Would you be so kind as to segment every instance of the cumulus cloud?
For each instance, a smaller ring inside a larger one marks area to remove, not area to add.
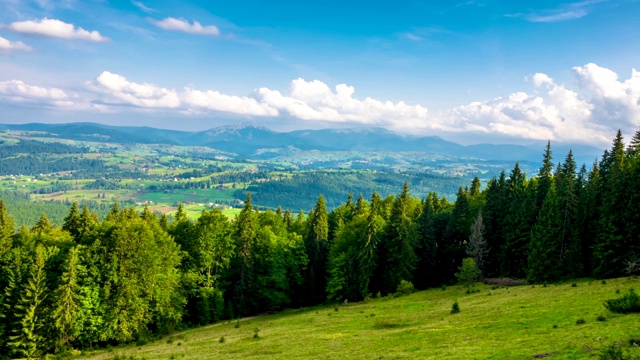
[[[299,78],[291,82],[288,92],[284,95],[279,91],[266,88],[261,88],[256,91],[257,97],[264,103],[294,117],[305,120],[318,120],[338,122],[350,122],[404,128],[422,128],[427,127],[428,109],[420,105],[409,105],[402,101],[395,103],[389,101],[385,102],[367,97],[362,101],[353,96],[355,91],[354,87],[343,84],[337,85],[333,91],[326,83],[316,80],[309,82]]]
[[[206,26],[201,25],[199,22],[195,21],[192,23],[190,23],[186,20],[169,17],[159,21],[154,21],[155,25],[165,30],[170,31],[178,31],[198,35],[203,35],[216,36],[220,35],[220,31],[217,27],[212,25]]]
[[[105,71],[91,85],[93,90],[103,96],[102,101],[112,105],[129,105],[149,109],[174,109],[190,113],[202,113],[208,111],[216,111],[255,116],[278,116],[278,111],[267,104],[259,103],[255,98],[226,95],[213,90],[203,91],[189,88],[185,88],[181,91],[161,87],[151,84],[130,82],[123,76]]]
[[[559,83],[548,74],[536,73],[526,77],[533,91],[519,91],[489,100],[478,101],[446,110],[431,112],[423,105],[356,97],[355,87],[344,84],[330,86],[318,80],[308,81],[300,78],[292,81],[287,89],[280,90],[261,87],[246,96],[229,95],[213,90],[204,90],[187,87],[177,90],[143,82],[133,82],[121,75],[106,71],[90,82],[88,88],[79,95],[66,90],[30,85],[18,80],[0,82],[0,101],[41,103],[58,107],[122,111],[138,110],[162,113],[173,111],[184,116],[223,113],[245,116],[266,117],[278,117],[309,122],[316,121],[380,126],[402,131],[445,134],[485,134],[484,138],[491,137],[565,141],[607,146],[613,133],[620,128],[627,134],[635,132],[640,126],[640,72],[633,69],[628,79],[622,79],[612,70],[591,63],[573,68],[574,79],[566,84]]]
[[[96,110],[105,110],[104,107],[86,102],[79,96],[55,87],[45,87],[36,85],[28,84],[20,80],[11,80],[0,82],[0,101],[18,104],[24,104],[32,106],[42,106],[70,110],[85,110],[89,109]]]
[[[17,51],[24,51],[28,52],[33,50],[31,47],[20,41],[13,42],[7,39],[0,36],[0,54],[5,53],[7,53]]]
[[[76,27],[72,24],[61,21],[62,20],[43,18],[38,20],[31,20],[11,23],[6,28],[12,31],[20,33],[45,36],[66,39],[72,39],[96,42],[104,42],[110,40],[103,36],[97,31],[88,31],[80,27]]]
[[[547,74],[537,73],[528,78],[538,90],[535,96],[520,92],[488,101],[476,102],[453,109],[447,115],[445,123],[450,131],[471,131],[542,140],[551,139],[588,143],[607,144],[612,133],[619,129],[626,133],[631,133],[640,127],[640,73],[633,68],[630,79],[620,81],[617,74],[609,69],[591,63],[573,68],[577,86],[575,90],[557,83]]]

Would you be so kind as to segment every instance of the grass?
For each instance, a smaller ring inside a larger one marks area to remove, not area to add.
[[[465,289],[457,286],[420,292],[396,299],[375,299],[340,307],[340,311],[335,312],[335,305],[284,311],[278,314],[259,317],[243,321],[244,325],[236,328],[234,322],[190,330],[141,347],[125,346],[115,349],[113,353],[97,352],[87,355],[84,359],[112,359],[116,354],[149,359],[166,359],[172,356],[183,359],[221,358],[228,359],[346,359],[459,359],[486,358],[493,359],[530,358],[537,354],[553,354],[552,359],[597,358],[601,350],[616,342],[640,337],[640,314],[621,315],[610,313],[603,307],[603,300],[615,297],[615,288],[626,289],[640,285],[640,279],[622,278],[610,280],[604,286],[598,282],[577,281],[578,287],[564,286],[535,287],[523,286],[491,290],[490,286],[480,285],[481,292],[465,295]],[[450,315],[451,305],[455,300],[460,303],[460,314]],[[180,348],[166,340],[172,338],[182,341]],[[640,348],[631,347],[632,356],[640,356]],[[259,338],[254,338],[255,329],[260,329]],[[598,317],[606,315],[606,321],[597,321]],[[582,319],[586,322],[577,327],[576,323]]]

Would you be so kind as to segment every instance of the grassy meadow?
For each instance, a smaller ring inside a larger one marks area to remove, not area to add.
[[[604,300],[621,296],[631,288],[640,287],[640,279],[633,277],[602,281],[586,279],[570,283],[549,286],[535,285],[496,288],[488,285],[476,285],[479,292],[468,294],[459,286],[423,291],[405,297],[373,299],[363,302],[287,310],[280,313],[207,326],[174,334],[143,346],[130,345],[83,354],[82,359],[143,359],[370,359],[503,359],[544,358],[557,359],[598,358],[605,349],[618,342],[624,342],[624,351],[634,357],[640,356],[640,347],[628,346],[630,339],[640,339],[640,314],[621,315],[608,312],[603,305]],[[454,300],[460,304],[460,313],[450,314]]]

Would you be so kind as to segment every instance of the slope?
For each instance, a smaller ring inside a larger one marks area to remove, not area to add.
[[[606,311],[602,304],[605,299],[616,297],[616,291],[640,286],[640,278],[619,278],[605,282],[584,280],[575,285],[525,286],[495,289],[485,285],[479,286],[480,292],[466,295],[462,287],[450,287],[445,290],[434,289],[395,299],[372,299],[364,302],[285,311],[278,314],[200,328],[173,335],[141,347],[130,346],[95,352],[83,359],[111,359],[117,356],[139,359],[192,359],[213,358],[236,359],[409,359],[413,358],[454,359],[491,358],[491,359],[544,357],[553,355],[553,359],[597,357],[602,351],[616,342],[640,338],[638,326],[640,314],[618,315]],[[458,314],[450,314],[452,303],[457,300],[462,311]],[[626,350],[636,356],[640,355],[640,348],[627,346]]]

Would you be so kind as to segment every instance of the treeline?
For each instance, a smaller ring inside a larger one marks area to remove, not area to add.
[[[318,194],[323,194],[328,207],[332,209],[338,207],[344,200],[348,194],[369,194],[374,188],[382,197],[397,192],[404,182],[408,182],[418,195],[425,196],[428,191],[435,191],[450,198],[454,198],[457,190],[466,180],[462,178],[454,178],[434,174],[390,173],[379,171],[320,171],[301,172],[289,178],[274,179],[264,182],[254,182],[246,189],[237,191],[235,197],[242,200],[248,192],[252,193],[255,202],[263,206],[275,209],[279,206],[292,209],[309,209],[313,207]]]
[[[110,168],[105,165],[103,161],[96,159],[87,159],[75,156],[60,157],[57,155],[29,155],[20,155],[4,158],[0,158],[0,175],[37,174],[46,174],[69,171],[76,171],[81,170],[93,174],[105,173]]]
[[[56,200],[48,201],[38,201],[30,200],[29,194],[25,192],[4,190],[0,190],[0,197],[4,202],[13,220],[16,230],[23,226],[30,226],[36,222],[44,212],[54,226],[62,226],[64,218],[67,216],[71,202],[67,200],[63,201]],[[99,215],[102,219],[110,209],[110,205],[91,200],[85,200],[79,204],[86,205]]]
[[[61,143],[51,142],[45,142],[30,140],[21,140],[15,144],[0,143],[0,158],[6,158],[22,154],[42,154],[46,153],[51,154],[72,154],[89,152],[89,148],[85,147],[77,147]]]
[[[149,339],[185,326],[209,324],[221,320],[283,308],[317,304],[329,300],[360,300],[366,297],[395,293],[402,282],[410,281],[419,289],[453,283],[464,258],[471,258],[483,277],[510,276],[536,282],[554,282],[564,278],[591,275],[603,278],[637,272],[640,249],[640,212],[636,206],[640,193],[640,131],[626,148],[619,132],[610,150],[588,170],[584,165],[578,170],[571,151],[558,166],[554,165],[550,146],[546,148],[538,175],[528,180],[517,165],[509,172],[489,181],[483,192],[478,177],[466,188],[460,188],[453,203],[431,191],[423,200],[412,196],[407,182],[398,196],[382,197],[374,191],[369,201],[352,197],[329,212],[321,195],[310,212],[294,215],[289,211],[255,211],[250,194],[237,218],[231,222],[218,210],[204,211],[196,221],[188,220],[181,205],[172,222],[146,209],[141,213],[114,205],[102,221],[85,207],[72,206],[61,228],[54,227],[43,214],[31,229],[23,227],[17,232],[3,202],[0,207],[0,353],[9,357],[32,358],[45,353]]]

